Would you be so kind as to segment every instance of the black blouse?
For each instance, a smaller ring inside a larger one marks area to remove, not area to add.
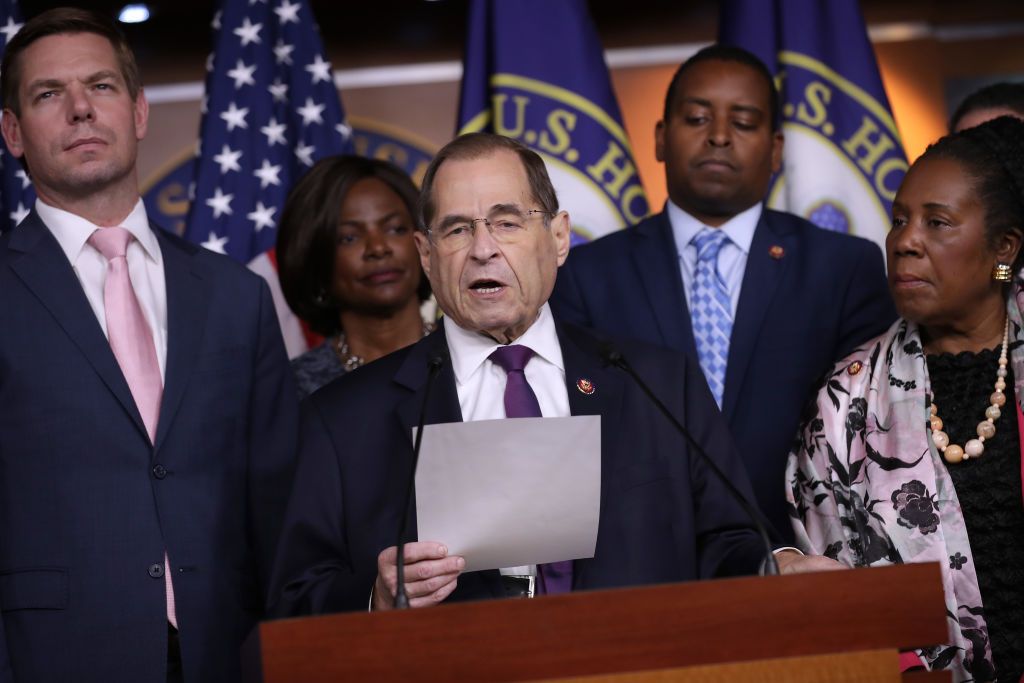
[[[1012,369],[1008,367],[1006,382],[1007,401],[996,424],[996,436],[986,441],[983,455],[955,464],[946,463],[962,508],[981,594],[998,680],[1018,683],[1024,673],[1024,503],[1022,493],[1020,442],[1014,398]],[[984,419],[996,378],[999,352],[998,348],[977,353],[945,354],[926,357],[935,403],[951,443],[962,446],[976,435],[976,425]]]

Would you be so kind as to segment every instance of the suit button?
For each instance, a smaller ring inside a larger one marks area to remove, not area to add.
[[[149,575],[154,578],[162,578],[164,574],[164,568],[163,564],[156,563],[149,566],[148,571]]]
[[[152,472],[156,479],[163,479],[167,474],[167,469],[161,464],[157,464],[152,468]]]

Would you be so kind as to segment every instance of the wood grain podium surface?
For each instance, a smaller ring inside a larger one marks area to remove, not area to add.
[[[939,568],[935,563],[789,576],[719,580],[618,590],[585,592],[527,600],[508,600],[455,604],[402,612],[352,613],[264,622],[258,632],[264,682],[299,681],[310,683],[343,680],[382,681],[404,679],[420,682],[461,680],[524,681],[645,672],[710,665],[747,663],[841,653],[851,654],[850,665],[869,666],[859,658],[866,651],[888,649],[895,681],[899,680],[894,650],[942,644],[948,637]],[[719,681],[725,678],[693,679]]]

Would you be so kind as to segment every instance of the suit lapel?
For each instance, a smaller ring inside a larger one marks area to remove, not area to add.
[[[661,336],[662,345],[689,353],[695,357],[695,347],[679,262],[678,254],[667,213],[663,212],[634,227],[632,258],[637,272],[646,292],[646,300],[650,305]]]
[[[413,442],[413,429],[418,426],[420,412],[427,397],[425,424],[440,424],[463,421],[443,324],[438,323],[436,330],[421,342],[414,346],[394,377],[394,381],[411,392],[397,403],[396,412],[402,433],[412,446]],[[497,570],[471,572],[461,577],[453,597],[457,599],[479,599],[484,594],[494,598],[504,597],[504,588]],[[417,540],[416,502],[414,488],[408,512],[406,542]],[[444,358],[444,362],[430,389],[430,396],[426,397],[430,360],[436,357]],[[407,476],[412,465],[411,458],[398,460],[395,475]]]
[[[11,250],[21,252],[23,257],[12,261],[11,268],[62,327],[125,410],[143,436],[148,442],[148,435],[128,385],[98,321],[70,264],[59,244],[34,210],[13,232],[9,244]]]
[[[398,403],[397,411],[404,435],[412,444],[412,430],[417,426],[426,391],[430,358],[441,356],[445,361],[433,383],[426,411],[426,424],[436,424],[462,421],[461,410],[455,385],[454,373],[448,354],[444,325],[438,324],[437,329],[422,341],[414,346],[394,377],[394,381],[412,392]]]
[[[601,415],[601,489],[599,520],[605,518],[605,506],[610,497],[607,488],[611,483],[614,466],[614,435],[617,429],[616,421],[621,414],[624,378],[621,372],[604,366],[594,338],[583,334],[579,330],[558,324],[557,329],[565,366],[565,377],[571,415]],[[590,560],[578,560],[573,563],[573,589],[583,586]]]
[[[795,261],[797,244],[794,234],[777,221],[772,219],[770,211],[765,207],[755,232],[745,270],[736,317],[731,336],[723,401],[723,412],[727,420],[731,421],[738,402],[743,379],[754,354],[757,340],[771,302],[784,275],[787,264]],[[780,258],[773,258],[769,251],[776,246],[782,247],[784,256]]]
[[[209,296],[204,290],[203,276],[194,259],[199,247],[172,242],[159,228],[152,226],[153,231],[157,235],[163,257],[167,299],[167,354],[165,368],[165,380],[155,446],[159,448],[167,436],[175,415],[181,404],[199,352],[205,331]]]

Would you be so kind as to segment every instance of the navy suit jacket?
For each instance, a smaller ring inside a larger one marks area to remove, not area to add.
[[[784,468],[804,407],[819,377],[837,360],[861,344],[885,331],[897,316],[888,291],[881,251],[867,240],[825,231],[794,215],[765,209],[755,231],[747,262],[730,344],[722,409],[750,476],[759,504],[785,541],[793,537],[784,498]],[[667,214],[662,212],[634,226],[573,249],[560,271],[550,306],[561,319],[606,333],[641,340],[686,353],[699,369],[676,245]]]
[[[289,490],[297,424],[295,392],[271,298],[263,280],[233,262],[156,229],[165,268],[168,336],[165,383],[155,444],[151,443],[123,375],[65,253],[34,211],[23,223],[0,238],[0,628],[0,682],[117,681],[160,682],[166,680],[167,626],[163,567],[165,549],[171,561],[185,681],[231,681],[239,679],[239,645],[262,612],[269,569]]]
[[[271,613],[284,616],[367,609],[381,549],[395,545],[405,506],[405,489],[412,466],[412,430],[418,418],[428,373],[428,358],[448,352],[443,327],[422,341],[346,375],[317,392],[303,403],[299,461],[271,588]],[[578,328],[558,325],[572,415],[601,415],[602,472],[599,524],[595,557],[574,562],[573,590],[607,588],[756,572],[765,550],[744,514],[661,414],[657,413],[628,377],[600,361],[596,337]],[[684,422],[741,490],[749,493],[749,485],[730,438],[701,375],[684,356],[645,346],[622,346],[638,371]],[[462,421],[453,370],[446,362],[431,389],[427,424]],[[504,596],[498,570],[462,574],[450,601]],[[576,388],[578,378],[589,379],[597,390],[587,396]],[[410,512],[410,540],[415,540],[415,512]]]

